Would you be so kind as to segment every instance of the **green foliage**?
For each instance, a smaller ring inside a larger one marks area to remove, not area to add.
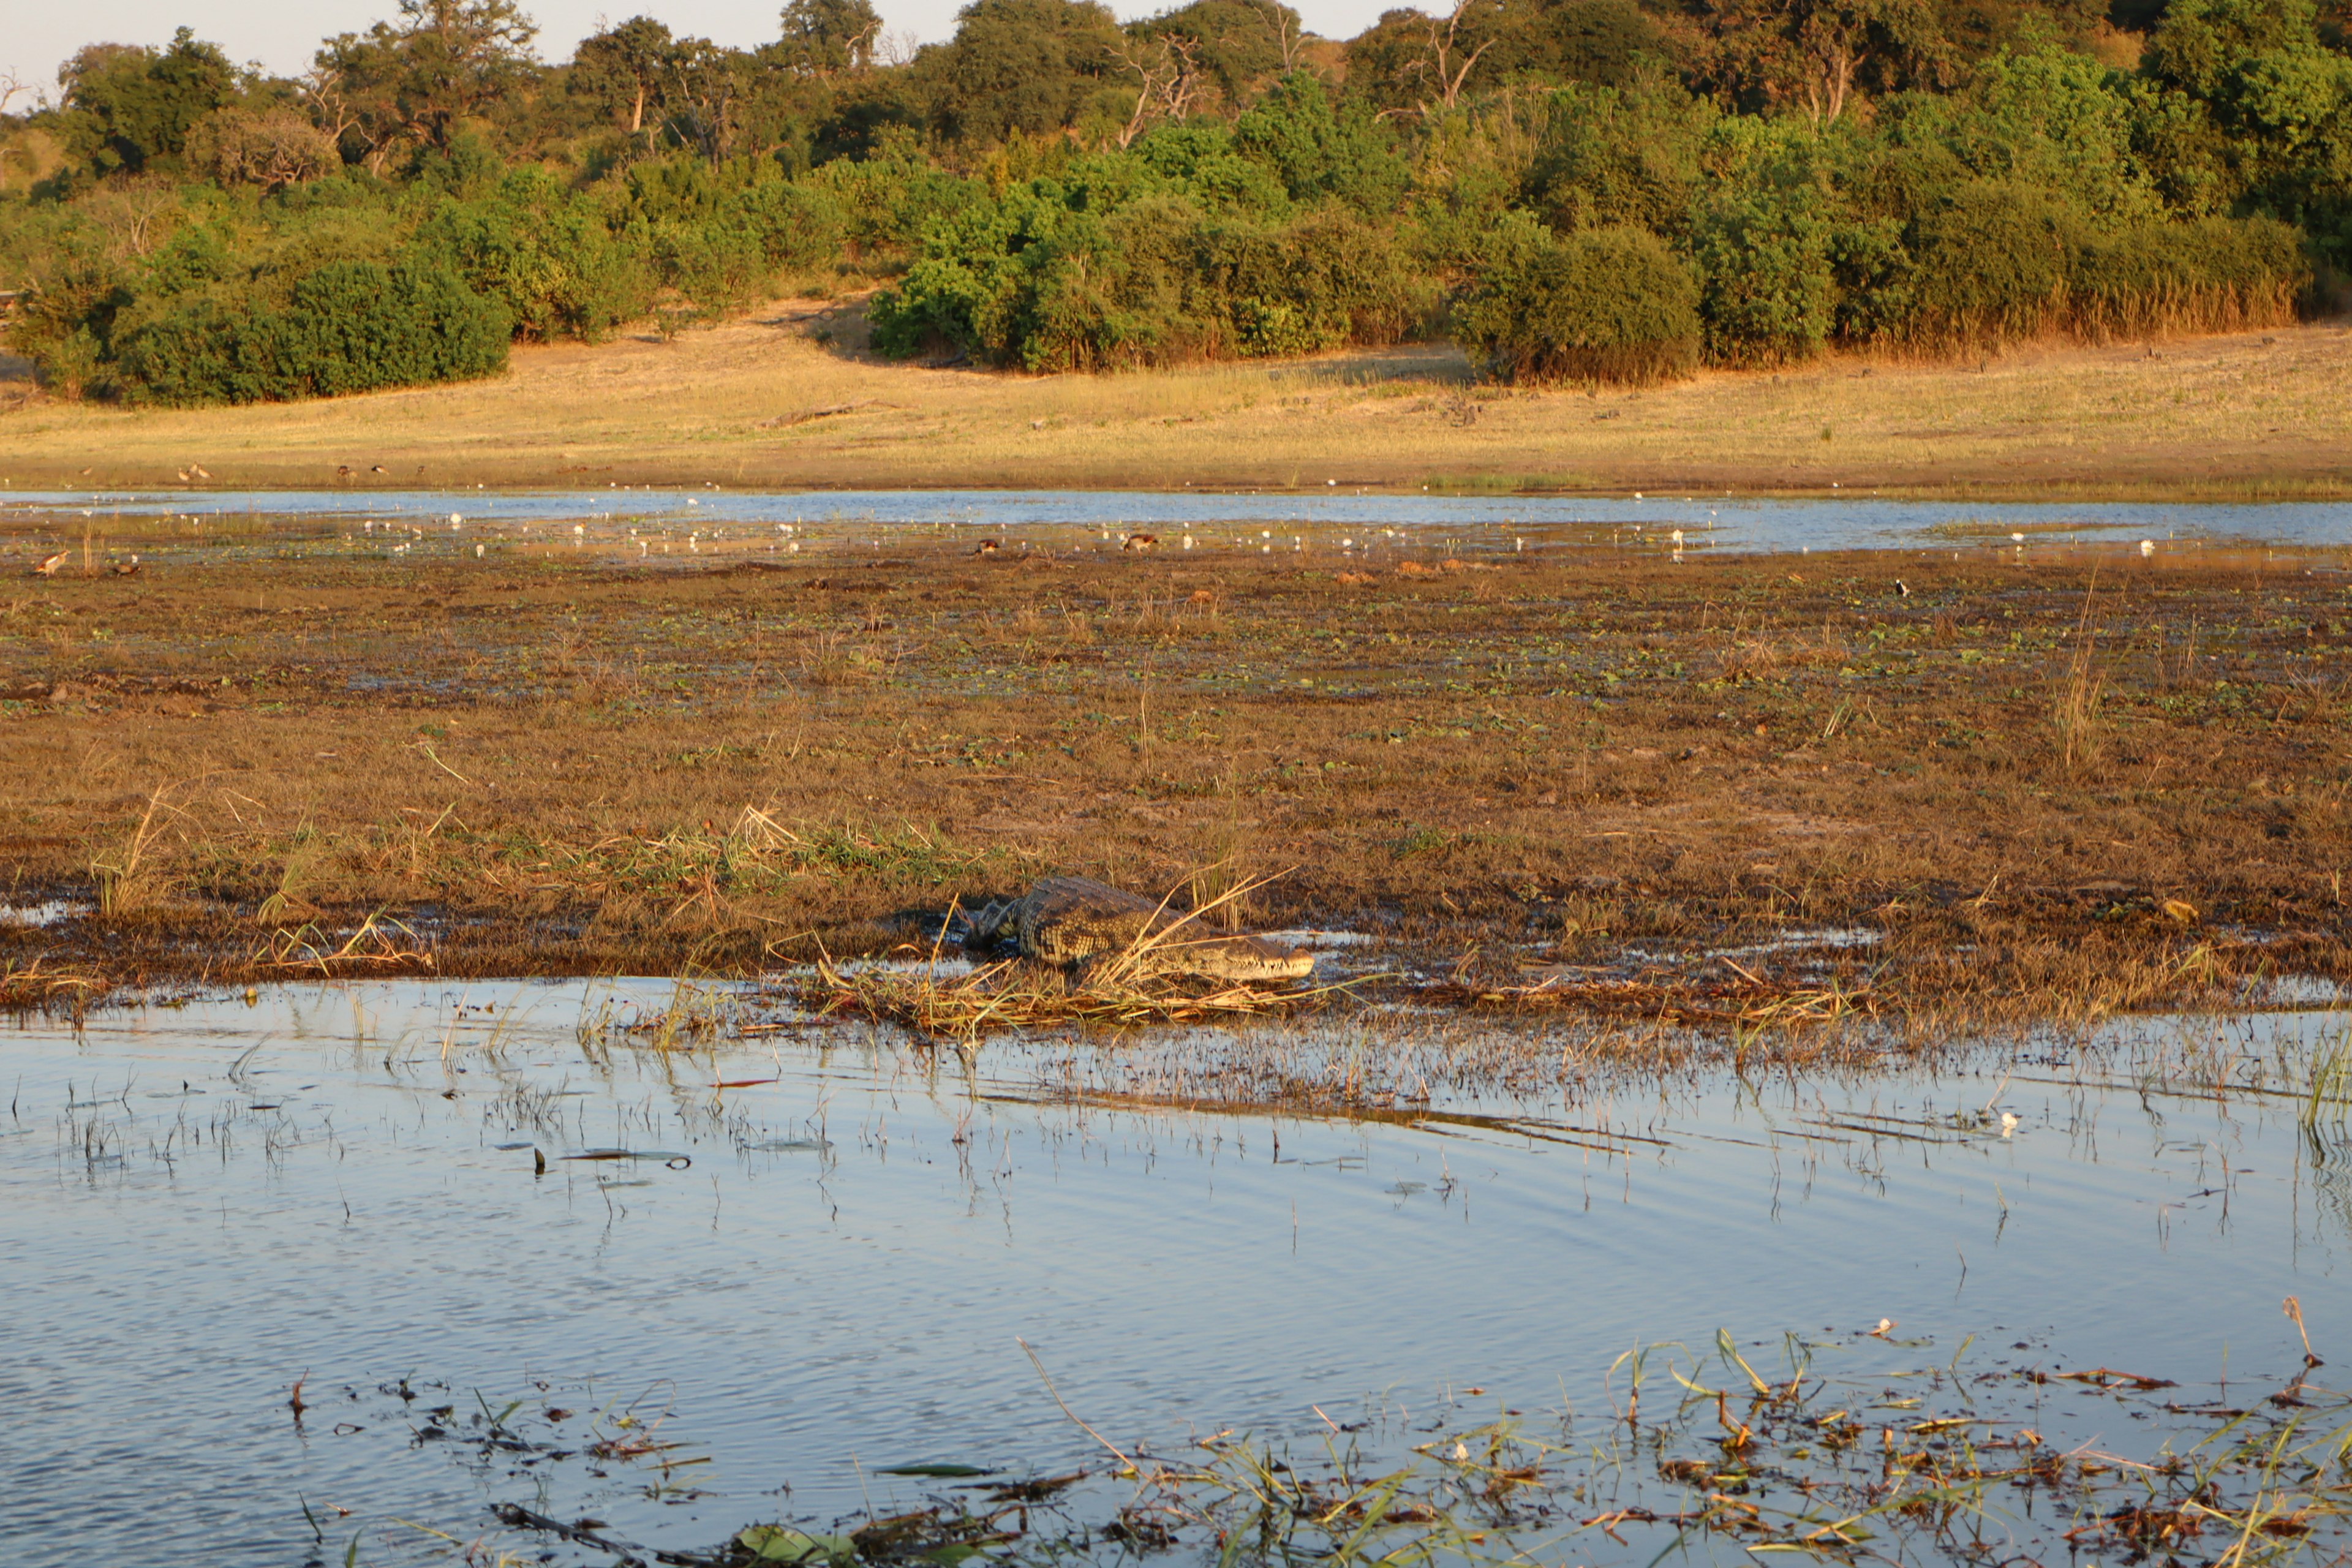
[[[102,45],[83,49],[59,74],[68,97],[58,121],[68,153],[93,174],[135,174],[170,164],[184,152],[190,131],[205,117],[234,100],[239,89],[239,73],[216,46],[194,39],[190,30],[182,26],[165,50]]]
[[[728,48],[641,15],[585,39],[568,66],[541,66],[518,0],[397,0],[391,19],[326,41],[302,82],[252,78],[184,30],[163,49],[94,45],[66,68],[64,103],[0,125],[0,288],[23,290],[8,336],[52,388],[152,401],[298,395],[482,368],[481,322],[525,340],[597,336],[658,309],[667,321],[716,317],[778,289],[893,281],[872,311],[886,353],[957,349],[992,365],[1046,370],[1312,353],[1435,329],[1447,296],[1457,329],[1504,374],[1654,377],[1693,362],[1775,365],[1843,346],[1938,353],[2030,335],[2106,336],[2276,321],[2332,297],[2352,268],[2352,78],[2344,0],[1492,0],[1444,13],[1394,10],[1345,46],[1306,37],[1281,0],[1195,0],[1124,26],[1093,0],[971,0],[951,39],[901,61],[880,44],[874,0],[789,0],[767,45]],[[454,347],[437,358],[392,319],[357,310],[340,337],[320,312],[379,273]],[[2124,69],[2109,23],[2148,30],[2141,64]]]
[[[1557,236],[1523,217],[1499,227],[1477,281],[1454,303],[1452,328],[1467,351],[1490,374],[1512,380],[1574,380],[1643,384],[1686,373],[1698,360],[1701,338],[1696,290],[1689,269],[1654,235],[1634,228],[1607,226]]]
[[[591,205],[568,197],[551,175],[541,171],[520,170],[505,177],[494,194],[478,200],[443,202],[418,227],[415,243],[419,252],[447,267],[475,290],[499,302],[509,314],[516,334],[531,341],[566,334],[593,339],[646,310],[651,300],[651,276],[644,255],[614,237]]]
[[[1055,132],[1072,122],[1081,104],[1111,72],[1122,35],[1108,8],[1090,0],[973,0],[960,12],[956,38],[932,58],[935,121],[955,136],[980,142],[1000,142],[1011,136]]]
[[[1293,199],[1306,203],[1323,198],[1337,199],[1368,215],[1393,212],[1411,179],[1410,166],[1395,148],[1391,134],[1358,102],[1336,109],[1318,75],[1296,70],[1279,80],[1258,104],[1239,117],[1233,135],[1236,149],[1272,166]]]
[[[1338,207],[1289,215],[1286,204],[1251,208],[1237,199],[1230,156],[1195,138],[1174,138],[1157,148],[1081,160],[1058,179],[1032,179],[935,226],[923,253],[897,289],[877,296],[871,310],[877,349],[901,357],[947,344],[992,363],[1038,371],[1140,365],[1202,357],[1301,353],[1353,342],[1394,341],[1427,309],[1426,286],[1416,284],[1393,236]]]
[[[277,307],[247,291],[215,289],[156,298],[119,321],[115,374],[126,402],[160,404],[237,403],[330,395],[485,375],[504,368],[510,329],[504,312],[441,267],[352,262],[331,263],[296,282],[285,305]]]
[[[871,0],[788,0],[782,12],[782,37],[778,49],[787,68],[810,76],[825,77],[870,66],[883,23]]]
[[[1718,116],[1714,108],[1663,77],[1646,77],[1623,88],[1572,86],[1552,96],[1547,132],[1526,178],[1524,195],[1528,205],[1560,230],[1630,226],[1674,236],[1686,231],[1693,195],[1702,182],[1701,154]]]

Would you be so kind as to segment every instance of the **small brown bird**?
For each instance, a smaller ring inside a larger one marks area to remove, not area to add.
[[[370,472],[376,474],[383,474],[387,472],[386,468],[381,465],[374,465],[371,467]]]
[[[347,482],[351,478],[353,471],[349,465],[339,465],[336,471],[337,480]]]
[[[1148,552],[1154,548],[1158,542],[1156,535],[1146,532],[1138,532],[1125,536],[1122,545],[1122,551]]]
[[[975,552],[975,555],[985,557],[996,554],[1000,548],[999,542],[992,539],[982,541]]]
[[[134,553],[125,561],[114,563],[111,569],[114,575],[126,577],[136,574],[140,569],[140,557]]]
[[[68,560],[68,552],[60,551],[39,562],[33,569],[33,574],[47,577],[54,577]]]
[[[199,480],[209,480],[212,477],[208,470],[199,464],[191,464],[188,472]]]

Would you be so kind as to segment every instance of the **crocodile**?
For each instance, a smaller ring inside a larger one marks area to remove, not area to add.
[[[1170,910],[1167,905],[1087,878],[1057,876],[1044,879],[1020,898],[992,902],[969,917],[962,934],[963,946],[972,952],[1011,944],[1022,956],[1086,973],[1098,965],[1124,977],[1199,975],[1233,982],[1298,978],[1312,973],[1314,958],[1256,936],[1210,934],[1201,930],[1191,915]]]

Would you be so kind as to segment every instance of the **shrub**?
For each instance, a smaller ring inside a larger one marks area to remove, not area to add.
[[[282,308],[226,287],[169,298],[126,314],[117,336],[115,354],[118,386],[128,402],[181,405],[292,399],[481,376],[504,368],[511,326],[505,311],[438,266],[356,261],[327,264],[298,282]]]
[[[2033,337],[2062,327],[2067,300],[2074,223],[2048,193],[2012,182],[1974,179],[1914,223],[1910,249],[1916,261],[1912,290],[1919,302],[1903,334],[1923,346],[1949,346]]]
[[[642,250],[613,235],[593,204],[568,194],[545,172],[527,169],[506,176],[493,195],[475,201],[444,200],[419,226],[415,242],[422,253],[449,268],[474,290],[503,304],[520,336],[530,341],[569,334],[593,340],[614,325],[643,315],[649,306],[652,279]]]
[[[2151,221],[2084,241],[2071,259],[2067,327],[2073,334],[2095,341],[2170,332],[2229,331],[2283,324],[2294,319],[2298,299],[2313,283],[2313,269],[2299,232],[2273,219],[2234,220],[2210,218],[2183,223]]]
[[[1523,217],[1498,233],[1496,251],[1479,281],[1456,304],[1452,320],[1457,339],[1487,373],[1513,380],[1571,379],[1643,385],[1686,373],[1698,359],[1701,334],[1696,289],[1690,270],[1655,236],[1634,228],[1601,228],[1553,237]]]
[[[1336,207],[1287,219],[1208,209],[1189,191],[1137,174],[1135,160],[1120,157],[1074,163],[1072,183],[1034,180],[940,226],[898,289],[877,295],[871,310],[877,351],[900,358],[944,342],[990,363],[1039,371],[1160,363],[1192,358],[1296,354],[1356,342],[1391,342],[1426,313],[1423,298],[1391,233]]]
[[[257,110],[234,106],[218,110],[197,123],[189,135],[187,150],[190,162],[225,186],[253,184],[272,192],[340,173],[343,165],[335,142],[301,114],[282,107]]]
[[[1701,153],[1717,117],[1711,105],[1693,98],[1671,80],[1643,79],[1625,89],[1575,85],[1551,95],[1546,129],[1523,184],[1528,204],[1560,229],[1635,226],[1675,237],[1687,232],[1694,196],[1702,184]]]

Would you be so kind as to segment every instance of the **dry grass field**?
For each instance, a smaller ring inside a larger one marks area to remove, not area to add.
[[[194,463],[217,486],[719,484],[768,487],[1323,487],[1784,490],[1844,489],[1983,495],[2315,497],[2352,494],[2352,329],[2342,323],[2147,345],[2023,348],[1964,365],[1833,360],[1787,373],[1712,374],[1653,392],[1524,391],[1473,384],[1458,353],[1419,346],[1278,365],[1222,365],[1127,375],[1028,377],[877,363],[860,352],[860,307],[788,300],[705,331],[517,350],[511,373],[495,381],[291,405],[144,412],[54,402],[0,373],[0,487],[171,485]]]
[[[2352,868],[2352,561],[2336,552],[2085,556],[2062,547],[1692,561],[1570,548],[1456,562],[1402,545],[1378,563],[1233,552],[1139,557],[1092,541],[978,559],[946,534],[813,544],[804,557],[626,557],[554,542],[386,549],[323,531],[301,551],[275,537],[159,545],[135,576],[72,568],[0,591],[0,903],[72,905],[60,924],[0,920],[0,963],[19,1000],[142,978],[367,973],[726,972],[927,941],[940,911],[1055,869],[1210,896],[1244,874],[1289,872],[1251,897],[1250,920],[1364,932],[1389,959],[1487,994],[1531,973],[1611,977],[1629,1007],[1796,973],[1878,1008],[2056,1016],[2222,995],[2254,976],[2352,973],[2344,874]]]

